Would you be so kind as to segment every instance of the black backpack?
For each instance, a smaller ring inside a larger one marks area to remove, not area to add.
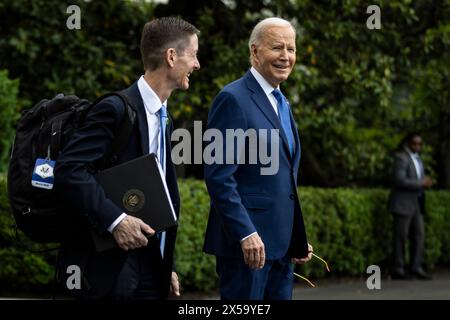
[[[22,115],[18,122],[8,170],[8,178],[7,182],[9,202],[15,222],[16,234],[18,228],[29,238],[33,241],[41,243],[54,243],[61,242],[70,235],[70,230],[74,230],[80,218],[70,211],[58,197],[58,192],[65,192],[62,190],[35,188],[31,182],[37,158],[56,160],[72,134],[81,125],[92,106],[109,96],[119,96],[126,106],[126,114],[118,130],[117,135],[102,159],[101,166],[106,167],[114,162],[118,154],[127,144],[135,121],[136,111],[124,94],[116,92],[105,95],[93,102],[73,96],[66,96],[59,94],[50,100],[44,99],[30,109],[23,111]]]

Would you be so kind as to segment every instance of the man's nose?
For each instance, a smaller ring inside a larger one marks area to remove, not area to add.
[[[195,61],[194,68],[194,70],[199,70],[200,68],[200,64],[197,58]]]
[[[288,60],[288,52],[287,48],[285,48],[281,50],[280,55],[280,59],[284,60]]]

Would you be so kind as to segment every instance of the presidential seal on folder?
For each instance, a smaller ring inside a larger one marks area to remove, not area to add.
[[[177,219],[166,183],[164,174],[156,155],[152,153],[132,160],[127,162],[100,172],[95,176],[97,181],[103,188],[107,197],[123,210],[124,213],[140,218],[153,229],[157,233],[177,225]],[[116,247],[117,243],[111,233],[100,234],[92,228],[93,238],[97,251],[104,251]]]

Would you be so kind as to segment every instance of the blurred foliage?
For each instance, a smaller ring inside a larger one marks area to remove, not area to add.
[[[81,30],[69,30],[66,26],[68,4],[55,0],[5,0],[0,3],[0,69],[7,69],[12,79],[20,79],[19,98],[34,104],[42,98],[52,96],[59,92],[72,93],[92,99],[107,91],[121,89],[131,84],[142,72],[139,49],[140,33],[145,22],[155,17],[170,15],[179,16],[191,22],[201,30],[199,58],[202,68],[191,75],[191,87],[188,92],[176,91],[170,99],[170,109],[177,126],[193,130],[193,120],[205,120],[213,98],[224,85],[240,77],[249,67],[248,38],[252,27],[262,18],[275,15],[291,20],[297,29],[297,63],[289,80],[282,86],[290,100],[302,140],[301,184],[320,186],[382,186],[387,184],[392,152],[405,134],[413,130],[421,132],[427,145],[424,154],[425,164],[441,187],[450,188],[450,107],[448,95],[450,67],[450,3],[446,0],[406,0],[378,1],[381,11],[381,30],[369,30],[366,26],[368,4],[362,0],[329,1],[295,0],[291,1],[269,0],[238,1],[200,0],[193,2],[170,0],[166,3],[142,1],[71,1],[81,7]],[[190,165],[179,171],[186,175],[202,178],[202,166]],[[12,134],[6,131],[4,140]],[[8,121],[15,122],[14,115]]]
[[[8,69],[12,77],[21,79],[20,94],[35,103],[44,97],[49,97],[61,92],[75,94],[92,99],[107,91],[120,89],[131,84],[137,75],[142,72],[139,49],[140,35],[143,24],[151,14],[151,6],[143,3],[110,0],[102,1],[73,1],[69,3],[78,5],[81,10],[81,30],[69,30],[66,26],[66,22],[70,15],[66,11],[69,4],[56,0],[45,0],[27,1],[5,0],[0,3],[0,68]]]
[[[10,150],[14,134],[14,129],[13,125],[18,117],[19,115],[17,108],[19,104],[17,98],[19,87],[19,80],[10,80],[8,77],[8,70],[0,70],[0,172],[5,172],[8,159],[9,161]]]
[[[203,181],[189,179],[183,180],[180,184],[181,210],[177,240],[175,249],[176,265],[176,269],[179,274],[181,281],[182,289],[187,291],[196,290],[201,290],[206,291],[217,287],[218,282],[213,280],[216,273],[215,268],[215,257],[208,255],[202,253],[204,234],[206,228],[210,199]]]
[[[331,269],[330,275],[319,260],[314,259],[308,264],[297,267],[301,273],[315,277],[347,275],[362,276],[369,265],[375,264],[380,266],[384,273],[388,272],[391,250],[392,217],[386,206],[388,191],[379,189],[323,189],[301,188],[300,193],[302,197],[302,206],[309,242],[313,244],[315,253],[327,261]]]
[[[353,276],[366,277],[366,267],[373,264],[379,265],[384,274],[388,273],[390,261],[391,249],[392,216],[386,209],[388,191],[381,189],[326,189],[306,187],[299,189],[300,198],[309,241],[314,247],[314,252],[325,259],[331,268],[331,273],[327,273],[322,263],[314,257],[310,263],[295,267],[300,274],[316,279],[339,276]],[[202,252],[204,237],[209,209],[209,198],[204,181],[188,179],[180,181],[181,211],[176,249],[176,269],[179,274],[183,292],[217,290],[218,280],[215,270],[215,258]],[[11,226],[13,222],[8,206],[4,176],[0,175],[0,291],[21,292],[49,292],[54,269],[55,252],[43,253],[32,253],[26,250],[23,244],[16,241]],[[425,264],[429,269],[450,264],[450,214],[450,191],[429,191],[427,195],[427,214],[425,218],[426,235],[425,246]],[[26,242],[29,248],[36,250],[43,247]]]
[[[330,189],[300,188],[300,194],[302,201],[302,206],[309,242],[313,244],[315,253],[324,258],[328,263],[332,271],[329,275],[320,261],[316,259],[307,264],[297,267],[300,273],[317,278],[328,276],[350,275],[364,277],[368,266],[374,264],[380,266],[383,274],[388,275],[391,261],[393,219],[387,208],[388,191],[381,189]],[[450,193],[446,191],[429,191],[427,195],[425,223],[425,252],[424,263],[428,269],[433,269],[439,264],[447,266],[450,262],[449,246],[450,214]]]
[[[7,197],[6,176],[0,173],[0,293],[10,294],[14,292],[26,292],[30,294],[37,294],[40,292],[47,292],[49,298],[54,276],[54,267],[56,260],[56,250],[40,253],[38,251],[51,249],[55,245],[41,245],[35,244],[26,239],[24,235],[20,236],[20,241],[18,241],[13,227],[14,223],[10,210]]]

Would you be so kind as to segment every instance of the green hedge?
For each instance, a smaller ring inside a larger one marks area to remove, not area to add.
[[[6,177],[0,173],[0,292],[4,292],[9,293],[18,291],[37,292],[50,289],[54,273],[54,266],[56,252],[38,253],[34,253],[29,250],[38,251],[47,248],[27,241],[20,243],[16,240],[16,236],[12,227],[13,223],[8,203],[6,188]]]
[[[327,260],[332,270],[331,275],[327,274],[321,263],[316,259],[305,265],[296,267],[301,274],[316,278],[335,276],[364,276],[368,265],[378,264],[385,274],[390,263],[392,218],[386,207],[388,191],[380,189],[334,189],[300,188],[302,207],[310,243],[313,244],[315,252]],[[182,210],[176,252],[177,268],[185,291],[208,291],[217,287],[217,277],[215,271],[215,259],[211,256],[202,253],[203,238],[208,216],[209,200],[204,183],[196,180],[181,180],[180,187]],[[0,288],[10,290],[38,290],[48,286],[53,276],[54,253],[37,254],[27,251],[14,241],[14,235],[10,228],[12,222],[8,209],[4,176],[0,176]],[[437,265],[450,265],[450,191],[431,191],[427,194],[426,237],[426,251],[425,262],[428,268],[432,269]]]

